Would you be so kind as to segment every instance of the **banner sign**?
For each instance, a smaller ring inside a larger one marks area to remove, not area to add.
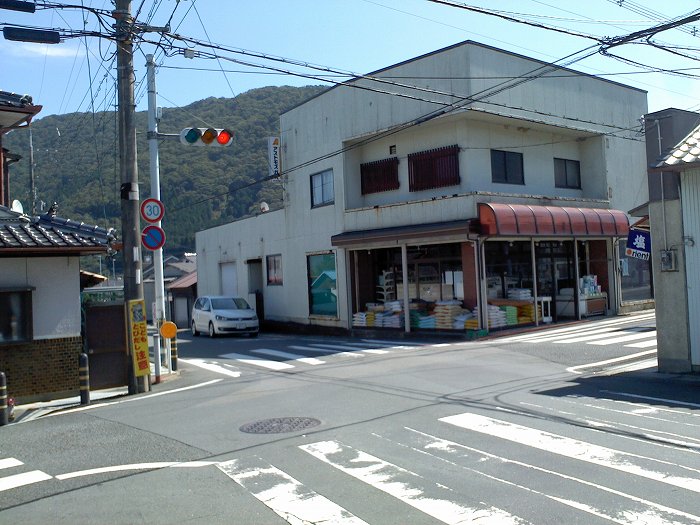
[[[128,313],[132,346],[132,354],[134,370],[136,376],[144,376],[150,374],[150,363],[145,301],[142,299],[128,301]]]
[[[643,260],[649,260],[651,251],[651,237],[650,232],[644,230],[630,229],[628,235],[625,253],[626,256]]]
[[[279,137],[268,137],[268,145],[269,167],[270,165],[269,174],[271,177],[275,176],[279,176],[281,172],[281,163],[280,154],[281,142]]]

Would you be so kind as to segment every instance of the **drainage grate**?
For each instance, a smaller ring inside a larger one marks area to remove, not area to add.
[[[310,428],[320,425],[320,420],[307,417],[283,417],[281,418],[274,418],[262,420],[246,424],[240,427],[240,431],[247,433],[262,434],[273,434],[278,433],[293,432]]]

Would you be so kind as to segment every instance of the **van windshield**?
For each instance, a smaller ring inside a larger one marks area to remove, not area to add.
[[[247,302],[242,298],[227,297],[225,298],[213,298],[211,301],[212,305],[212,309],[217,310],[247,309],[250,308]]]

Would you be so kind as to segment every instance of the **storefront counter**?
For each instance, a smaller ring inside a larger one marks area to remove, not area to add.
[[[579,310],[582,317],[597,315],[605,315],[607,312],[607,292],[596,293],[598,294],[584,295],[579,296]],[[571,295],[560,295],[556,297],[556,306],[557,316],[570,317],[576,317],[575,304],[575,298]]]

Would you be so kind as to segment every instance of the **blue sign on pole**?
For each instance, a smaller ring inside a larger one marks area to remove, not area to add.
[[[142,230],[142,243],[144,247],[150,250],[157,250],[163,247],[165,243],[165,234],[162,228],[154,225],[149,225]]]
[[[651,237],[650,232],[644,230],[630,229],[628,235],[628,236],[625,254],[629,257],[645,260],[649,260],[651,251]]]

